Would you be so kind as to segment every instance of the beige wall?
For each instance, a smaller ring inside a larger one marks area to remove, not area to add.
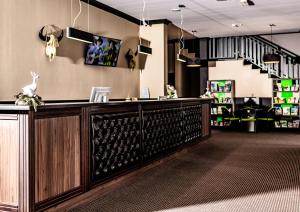
[[[243,65],[243,60],[234,60],[230,61],[216,61],[216,67],[209,67],[209,80],[223,80],[221,79],[235,80],[236,90],[235,88],[236,93],[236,97],[249,97],[253,96],[258,97],[272,97],[272,81],[267,74],[260,74],[260,71],[257,69],[253,70],[250,65]]]
[[[141,27],[140,33],[141,37],[151,42],[150,46],[152,49],[152,55],[147,56],[145,63],[144,69],[141,70],[140,79],[140,89],[147,86],[150,90],[150,94],[151,98],[156,98],[156,97],[164,95],[165,87],[167,80],[167,69],[168,71],[167,64],[168,66],[167,59],[167,25],[163,24],[156,24],[149,27]]]
[[[88,66],[84,65],[83,55],[85,46],[79,42],[69,40],[65,38],[60,42],[60,46],[58,50],[58,55],[51,64],[46,57],[44,51],[44,47],[45,43],[38,39],[38,33],[42,26],[49,24],[54,24],[61,28],[65,28],[71,25],[71,5],[70,0],[1,0],[0,13],[0,27],[1,31],[0,42],[0,100],[13,100],[13,95],[17,94],[23,86],[31,82],[30,71],[35,71],[40,74],[40,78],[38,88],[38,93],[45,99],[84,99],[88,98],[92,86],[113,86],[112,98],[122,98],[128,95],[133,96],[139,96],[139,72],[137,68],[132,72],[128,69],[124,56],[129,47],[135,50],[137,44],[138,26],[130,22],[94,7],[90,5],[90,32],[101,35],[119,39],[123,41],[117,68],[93,66]],[[87,31],[87,5],[83,3],[82,13],[77,22],[76,27]],[[73,0],[73,18],[77,13],[79,8],[77,0]]]

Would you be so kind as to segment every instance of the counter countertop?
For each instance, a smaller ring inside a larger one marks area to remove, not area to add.
[[[119,101],[121,100],[115,101],[113,100],[106,103],[97,103],[83,102],[79,102],[73,101],[75,102],[66,101],[68,102],[51,103],[47,103],[38,107],[38,111],[40,109],[62,108],[62,106],[69,107],[82,107],[91,106],[104,105],[102,106],[109,105],[115,105],[126,104],[124,105],[141,104],[139,103],[145,104],[150,103],[148,104],[155,103],[159,103],[157,102],[163,103],[178,102],[201,101],[205,101],[212,100],[209,98],[178,98],[176,99],[156,100],[152,99],[148,100],[126,101]],[[1,104],[0,102],[0,111],[4,111],[8,110],[13,111],[28,111],[33,109],[32,107],[28,106],[19,106],[12,104]]]

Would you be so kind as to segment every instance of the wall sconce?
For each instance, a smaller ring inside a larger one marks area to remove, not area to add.
[[[62,30],[57,27],[53,25],[49,25],[45,26],[40,30],[39,35],[40,39],[46,42],[45,51],[46,54],[49,59],[50,62],[53,61],[53,60],[56,55],[56,48],[59,47],[59,42],[62,40],[63,36],[63,30]],[[61,32],[59,33],[61,34],[57,35],[59,31]]]

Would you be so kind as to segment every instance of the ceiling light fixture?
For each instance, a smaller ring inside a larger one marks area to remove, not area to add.
[[[137,49],[139,54],[152,55],[152,48],[151,48],[148,46],[142,44],[142,39],[140,35],[140,29],[139,32],[139,42],[138,49]],[[147,27],[150,26],[147,22],[144,16],[145,11],[146,7],[146,2],[147,1],[143,0],[143,4],[142,15],[140,25],[140,27],[143,26]],[[150,42],[148,42],[148,45],[150,45]]]
[[[174,8],[172,9],[171,10],[171,11],[176,12],[180,12],[180,9],[178,8]]]
[[[182,8],[185,8],[185,5],[179,4],[178,6],[178,10],[174,10],[172,11],[179,12],[180,12],[180,29],[181,35],[179,41],[180,41],[179,45],[179,49],[177,54],[176,57],[177,61],[184,62],[188,61],[187,60],[187,59],[183,54],[182,56],[182,51],[184,48],[184,42],[183,25],[183,15]]]
[[[275,53],[266,53],[268,54],[264,54],[263,59],[264,63],[269,64],[274,64],[279,63],[281,59],[279,54]],[[271,29],[271,43],[273,42],[272,37],[273,32],[272,28],[277,25],[273,24],[271,24],[269,25]]]
[[[242,26],[242,24],[238,23],[233,23],[231,26],[234,28],[238,28]]]
[[[251,0],[240,0],[241,7],[242,6],[253,6],[256,4]]]
[[[77,20],[80,15],[82,11],[82,5],[81,0],[79,0],[79,11],[75,18],[74,18],[72,27],[67,27],[66,30],[66,37],[70,39],[87,43],[93,43],[93,34],[89,33],[89,0],[88,1],[88,32],[84,31],[74,28]],[[71,19],[72,17],[72,1],[74,0],[71,0]]]
[[[200,62],[201,62],[199,57],[196,57],[192,58],[188,58],[187,63],[187,67],[192,68],[200,67],[201,66]],[[193,52],[195,52],[194,39],[195,41],[195,33],[197,32],[196,30],[192,30],[193,38],[194,36],[193,41]]]

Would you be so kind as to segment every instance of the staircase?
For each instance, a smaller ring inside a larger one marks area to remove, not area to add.
[[[294,53],[260,36],[235,36],[231,37],[225,37],[209,38],[209,60],[223,60],[244,58],[244,64],[252,64],[253,69],[260,69],[261,73],[266,73],[272,78],[300,78],[300,57]],[[281,60],[279,64],[265,64],[262,59],[265,53],[279,53]]]

